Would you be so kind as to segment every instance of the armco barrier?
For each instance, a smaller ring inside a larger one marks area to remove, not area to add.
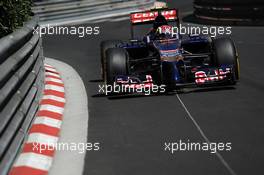
[[[263,0],[209,0],[194,0],[194,9],[195,9],[194,13],[196,17],[203,19],[211,20],[226,21],[246,21],[263,20],[264,18],[264,4]]]
[[[33,12],[40,17],[40,24],[45,25],[49,24],[53,25],[60,24],[79,23],[80,20],[85,22],[108,18],[110,17],[124,15],[128,14],[133,11],[137,11],[141,9],[143,10],[147,8],[147,9],[151,8],[154,4],[155,0],[99,0],[101,1],[95,0],[82,0],[78,1],[74,0],[68,0],[66,1],[58,1],[36,2],[33,8]]]
[[[21,146],[27,134],[28,128],[29,128],[37,110],[39,105],[39,101],[42,94],[44,83],[44,77],[43,54],[41,40],[38,34],[33,34],[33,28],[37,27],[38,23],[38,18],[33,18],[20,29],[0,39],[0,175],[4,175],[7,174],[17,155],[20,151]]]

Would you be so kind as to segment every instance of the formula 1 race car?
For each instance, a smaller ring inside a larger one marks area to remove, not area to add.
[[[127,87],[149,86],[154,84],[161,85],[165,85],[167,91],[171,91],[176,90],[182,87],[205,87],[219,85],[235,85],[239,78],[239,67],[238,54],[234,42],[229,38],[214,38],[204,35],[182,35],[178,34],[170,35],[173,30],[173,26],[179,26],[178,9],[158,9],[130,14],[132,40],[126,42],[117,40],[105,41],[101,42],[101,63],[102,77],[106,84],[121,84]],[[141,25],[152,24],[153,28],[141,39],[134,38],[134,26]]]

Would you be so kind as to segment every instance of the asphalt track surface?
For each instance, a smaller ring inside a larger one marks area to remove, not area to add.
[[[83,79],[88,94],[89,112],[88,142],[101,142],[101,150],[97,152],[87,152],[85,161],[84,174],[95,175],[153,175],[157,174],[206,175],[217,175],[236,174],[240,175],[257,174],[264,174],[263,166],[264,158],[264,83],[263,65],[264,33],[263,27],[233,27],[232,36],[236,43],[240,55],[241,73],[241,82],[234,88],[194,91],[176,95],[127,98],[111,99],[97,95],[99,90],[98,86],[100,78],[100,62],[99,43],[106,39],[129,39],[129,24],[126,20],[118,22],[107,22],[95,24],[86,24],[84,25],[100,26],[101,32],[100,36],[88,36],[84,38],[78,38],[78,36],[45,36],[43,42],[45,56],[58,59],[67,63],[74,67]],[[232,142],[232,150],[219,152],[221,154],[213,154],[201,151],[177,152],[173,154],[164,151],[164,142],[176,142],[180,140],[194,142],[205,142],[207,138],[212,142]],[[189,10],[191,6],[191,1],[177,1],[177,7],[183,11]],[[176,2],[170,5],[175,6]]]

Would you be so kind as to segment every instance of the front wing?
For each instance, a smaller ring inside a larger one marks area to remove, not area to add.
[[[228,67],[229,66],[223,66],[219,68],[213,68],[199,69],[192,72],[193,78],[192,76],[192,81],[187,82],[175,83],[174,87],[176,91],[178,88],[191,87],[204,87],[213,86],[230,85],[234,80],[234,74],[232,66]],[[117,77],[116,75],[114,86],[119,88],[119,91],[116,91],[116,94],[143,94],[148,95],[158,93],[162,93],[166,92],[166,88],[167,86],[168,85],[164,84],[159,85],[155,84],[155,81],[151,75],[130,76],[126,75],[118,75]],[[171,88],[170,86],[170,90],[172,90]]]

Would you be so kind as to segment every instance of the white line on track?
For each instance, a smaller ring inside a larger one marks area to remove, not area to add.
[[[212,143],[210,141],[201,128],[194,118],[189,111],[186,106],[181,99],[177,93],[176,95],[177,97],[182,106],[186,112],[188,116],[196,127],[198,131],[199,131],[201,135],[208,144]],[[215,153],[218,158],[221,162],[227,169],[231,175],[237,175],[227,162],[225,160],[222,155],[218,152],[216,150],[216,153]]]

